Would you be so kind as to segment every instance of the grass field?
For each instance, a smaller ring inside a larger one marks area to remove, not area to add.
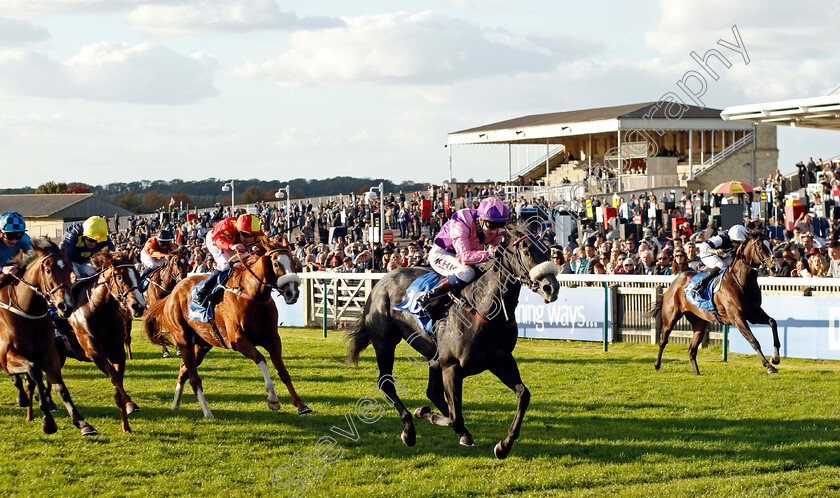
[[[466,423],[476,439],[477,448],[460,447],[453,431],[417,419],[418,445],[409,449],[399,439],[402,425],[390,406],[381,419],[367,425],[355,417],[356,442],[329,430],[332,426],[353,432],[345,417],[364,396],[378,397],[373,387],[378,374],[371,348],[365,351],[357,368],[334,361],[346,351],[339,332],[324,341],[317,330],[281,329],[286,362],[298,392],[315,413],[298,417],[276,373],[272,371],[283,406],[279,412],[268,411],[258,367],[237,353],[213,349],[201,367],[207,400],[216,420],[204,420],[193,392],[187,387],[180,412],[169,410],[179,359],[162,359],[158,349],[140,337],[135,320],[135,359],[128,364],[126,387],[143,410],[131,416],[134,434],[122,435],[110,383],[93,365],[70,362],[63,372],[81,414],[99,430],[100,436],[82,438],[63,411],[58,416],[59,433],[44,436],[38,422],[24,423],[24,410],[14,406],[15,392],[9,380],[0,386],[0,495],[81,495],[146,496],[200,494],[211,496],[291,495],[298,491],[309,496],[483,496],[487,495],[570,496],[824,496],[840,494],[840,363],[783,359],[778,375],[768,376],[755,358],[731,354],[729,363],[721,363],[719,349],[702,350],[698,356],[703,377],[691,375],[685,346],[669,345],[661,372],[654,371],[655,346],[616,344],[603,354],[600,344],[521,340],[514,354],[533,397],[519,439],[507,460],[496,461],[491,448],[505,433],[514,413],[515,396],[489,373],[467,379],[464,390]],[[411,409],[425,404],[425,371],[402,358],[397,363],[394,376],[407,389],[403,399]],[[278,485],[293,480],[286,489],[273,488],[272,475]],[[312,475],[294,462],[309,462]],[[318,451],[332,464],[320,463],[314,452]],[[368,416],[376,415],[376,405],[369,405]],[[338,442],[328,448],[325,435]]]

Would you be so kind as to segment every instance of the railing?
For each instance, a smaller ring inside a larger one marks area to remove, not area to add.
[[[694,171],[695,176],[704,171],[721,162],[735,153],[745,146],[750,144],[753,142],[754,136],[753,132],[749,131],[740,139],[736,141],[729,146],[725,148],[720,152],[715,154],[713,150],[711,157],[706,161],[701,164]]]
[[[515,181],[523,177],[539,167],[544,167],[547,161],[549,162],[559,154],[565,151],[565,146],[561,144],[550,150],[546,154],[532,162],[532,163],[526,166],[524,170],[520,170],[515,173],[513,178],[509,179],[511,181]]]
[[[615,339],[620,342],[657,344],[661,325],[658,319],[647,317],[646,312],[666,290],[675,277],[671,276],[621,275],[558,275],[558,279],[563,287],[571,290],[577,287],[602,287],[605,283],[613,303],[611,320]],[[376,281],[383,277],[385,273],[361,273],[349,274],[326,272],[300,273],[303,283],[304,315],[307,326],[322,326],[326,303],[327,328],[340,328],[354,321],[361,315],[366,301]],[[830,297],[840,297],[840,279],[826,278],[786,278],[762,277],[757,279],[763,295]],[[694,334],[690,324],[683,316],[675,326],[669,341],[686,345]],[[723,325],[711,322],[704,344],[722,342]]]

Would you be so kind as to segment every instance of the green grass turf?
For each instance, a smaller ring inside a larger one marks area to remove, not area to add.
[[[417,445],[409,449],[399,438],[402,425],[390,405],[380,420],[367,425],[354,417],[358,440],[353,442],[329,430],[332,426],[348,429],[345,417],[364,396],[378,397],[373,387],[378,374],[372,349],[364,351],[358,368],[340,364],[333,359],[346,353],[341,333],[334,332],[324,341],[319,330],[281,329],[286,363],[298,392],[315,413],[298,417],[282,384],[272,369],[282,407],[278,413],[267,410],[263,385],[257,366],[237,353],[213,349],[200,369],[208,402],[216,420],[205,420],[188,385],[180,411],[170,411],[179,359],[162,359],[159,350],[141,337],[135,320],[135,359],[128,362],[126,388],[143,410],[130,416],[134,434],[122,435],[110,383],[93,365],[69,361],[64,376],[79,410],[102,434],[83,438],[62,410],[57,417],[59,433],[44,436],[38,422],[24,423],[24,410],[14,406],[15,391],[10,381],[0,383],[0,496],[60,495],[147,496],[198,494],[213,496],[291,495],[296,490],[308,496],[483,496],[487,495],[568,496],[824,496],[840,494],[840,367],[839,363],[783,359],[778,375],[769,376],[754,357],[731,355],[729,363],[722,363],[719,349],[702,350],[698,356],[702,377],[692,375],[685,346],[668,346],[661,372],[654,371],[655,345],[613,344],[605,354],[600,344],[521,340],[514,352],[533,398],[518,440],[507,460],[497,461],[491,448],[505,433],[514,413],[515,396],[488,372],[465,380],[465,421],[476,439],[477,448],[460,447],[453,431],[416,419]],[[394,376],[407,389],[403,399],[411,409],[425,404],[426,371],[407,362],[400,344]],[[321,449],[336,461],[326,466],[315,458],[316,443],[327,435],[339,446]],[[293,486],[283,490],[272,487],[272,474],[278,484],[298,474],[305,491]],[[293,463],[308,454],[314,477]]]

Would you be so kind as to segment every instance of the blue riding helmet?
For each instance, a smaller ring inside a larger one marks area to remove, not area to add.
[[[24,217],[16,212],[9,211],[0,216],[0,232],[5,233],[18,233],[26,231]]]

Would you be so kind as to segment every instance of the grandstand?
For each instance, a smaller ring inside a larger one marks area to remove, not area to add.
[[[778,157],[775,127],[770,124],[721,119],[721,110],[673,103],[650,102],[644,103],[525,116],[450,133],[447,142],[450,149],[454,146],[490,144],[508,145],[508,178],[511,183],[557,186],[565,182],[588,182],[596,192],[644,190],[678,186],[698,190],[709,190],[724,181],[737,180],[752,184],[776,170]],[[544,153],[514,174],[512,158],[514,146],[544,146]]]

